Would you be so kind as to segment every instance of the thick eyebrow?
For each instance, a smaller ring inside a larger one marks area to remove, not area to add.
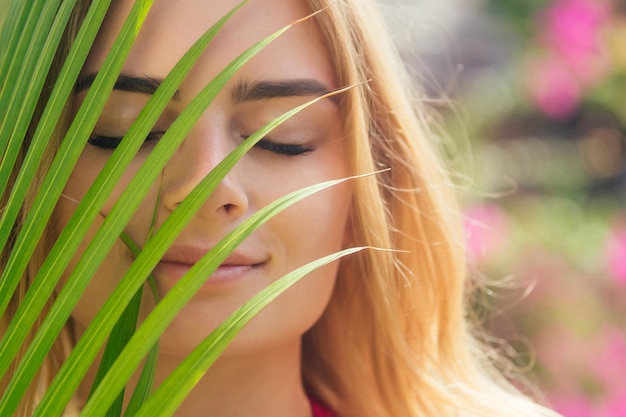
[[[120,74],[113,88],[115,90],[138,93],[149,95],[153,95],[156,91],[163,81],[163,79],[145,76],[136,76],[125,74]],[[78,80],[73,91],[76,93],[89,88],[93,83],[98,73],[92,73]],[[176,91],[172,99],[178,100],[180,96],[179,91]]]
[[[321,96],[330,93],[332,90],[320,81],[313,79],[296,79],[292,80],[270,81],[257,81],[253,82],[243,81],[238,82],[232,90],[232,98],[235,103],[267,99],[300,96]],[[338,97],[333,95],[328,97],[333,103],[338,104]]]

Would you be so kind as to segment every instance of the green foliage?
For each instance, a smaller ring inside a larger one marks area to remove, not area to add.
[[[6,19],[6,16],[8,9],[9,4],[8,0],[0,0],[0,29],[1,29]]]
[[[489,13],[505,22],[508,27],[512,27],[523,36],[529,36],[533,31],[532,18],[536,12],[550,4],[550,0],[526,0],[522,1],[516,0],[491,0],[486,3],[486,9]]]
[[[315,99],[280,116],[252,135],[219,164],[190,194],[140,249],[124,235],[124,228],[171,156],[215,97],[236,71],[277,37],[287,30],[288,26],[251,47],[229,65],[198,94],[170,127],[106,217],[55,300],[30,344],[0,401],[0,415],[12,415],[93,276],[116,241],[122,239],[137,258],[76,345],[39,404],[34,416],[56,416],[61,414],[107,339],[109,343],[92,394],[81,416],[120,416],[122,411],[120,394],[130,377],[148,354],[148,360],[125,415],[171,415],[192,387],[247,321],[279,294],[311,270],[360,249],[353,249],[329,256],[295,271],[276,282],[244,305],[202,343],[155,394],[151,394],[158,339],[169,323],[204,282],[238,244],[264,222],[292,204],[338,182],[334,181],[310,187],[285,196],[261,210],[226,237],[182,278],[174,290],[163,299],[136,330],[136,324],[141,292],[152,270],[178,235],[236,162],[263,137],[290,117],[319,100]],[[105,104],[152,2],[148,0],[137,1],[58,149],[31,208],[17,236],[13,235],[17,219],[53,131],[72,92],[78,76],[111,0],[94,0],[31,137],[28,130],[45,81],[75,0],[15,0],[7,13],[8,19],[0,37],[0,108],[8,110],[0,115],[0,193],[6,203],[0,214],[0,247],[11,248],[0,278],[0,311],[4,314],[39,242],[67,180]],[[61,232],[0,341],[0,378],[6,374],[58,284],[62,275],[87,233],[98,222],[102,207],[165,107],[207,45],[243,3],[214,25],[195,43],[165,79],[135,121]],[[27,138],[30,142],[23,162],[17,158]],[[16,164],[20,170],[15,178],[12,173]]]

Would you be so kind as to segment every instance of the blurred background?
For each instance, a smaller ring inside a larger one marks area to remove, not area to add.
[[[477,310],[485,319],[495,347],[512,354],[497,338],[508,340],[517,352],[515,362],[539,388],[552,406],[567,417],[626,417],[626,96],[626,1],[602,0],[381,0],[402,54],[416,80],[425,88],[430,107],[436,110],[437,121],[455,159],[464,210],[472,273],[487,285],[486,294],[476,300]]]
[[[462,197],[473,275],[488,285],[484,296],[476,299],[477,310],[487,323],[494,347],[512,353],[498,339],[508,340],[516,351],[514,362],[537,385],[551,405],[567,417],[626,417],[626,0],[379,0],[400,50],[416,81],[426,90],[426,98],[458,170],[457,181]],[[0,23],[4,17],[7,0],[0,0]]]

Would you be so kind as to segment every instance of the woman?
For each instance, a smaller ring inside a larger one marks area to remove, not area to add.
[[[395,251],[364,251],[314,272],[276,300],[248,325],[201,380],[177,412],[179,416],[434,416],[553,415],[515,392],[483,359],[487,356],[471,336],[471,323],[465,322],[466,279],[462,228],[450,182],[435,150],[423,114],[407,93],[408,81],[369,1],[252,0],[231,19],[208,47],[163,114],[101,213],[105,217],[152,147],[195,94],[244,49],[287,24],[322,9],[314,18],[298,24],[245,65],[218,95],[164,169],[164,173],[124,231],[141,246],[146,241],[153,223],[157,229],[197,184],[235,146],[272,118],[310,99],[344,86],[359,85],[334,98],[323,99],[282,125],[254,148],[225,178],[153,271],[158,295],[162,297],[193,264],[228,232],[268,203],[289,192],[322,181],[388,169],[379,174],[343,183],[290,207],[250,236],[219,268],[171,324],[160,340],[156,385],[231,312],[264,287],[302,264],[349,246],[389,248]],[[238,3],[234,1],[193,0],[182,2],[156,1],[124,66],[118,87],[114,90],[74,170],[56,210],[50,235],[58,234],[157,84],[203,31]],[[51,353],[45,367],[52,376],[73,340],[77,340],[133,260],[121,242],[108,256],[73,313],[62,342]],[[129,0],[114,1],[82,72],[71,108],[78,108],[133,3]],[[76,396],[78,407],[86,397],[97,369],[94,365]],[[27,415],[38,394],[36,388],[20,412]],[[150,312],[151,300],[145,295],[140,318]],[[81,4],[74,20],[77,25],[88,4]],[[20,290],[13,298],[14,307],[20,304]],[[36,271],[38,256],[34,256],[30,271]],[[39,388],[48,383],[43,372]]]

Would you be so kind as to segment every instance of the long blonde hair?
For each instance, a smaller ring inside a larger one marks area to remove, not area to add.
[[[18,158],[23,158],[50,94],[73,42],[88,11],[91,1],[78,1],[72,13],[52,63],[36,107],[24,146]],[[71,110],[68,103],[63,111],[53,134],[50,139],[44,155],[37,169],[35,176],[13,228],[10,239],[0,251],[0,270],[4,269],[13,247],[13,237],[17,236],[28,214],[61,141],[71,122]],[[61,333],[40,368],[37,376],[30,385],[16,411],[16,416],[31,416],[38,401],[71,350],[72,335],[68,325]],[[26,270],[15,291],[5,312],[0,319],[0,336],[3,336],[26,293],[32,280],[36,275],[44,261],[54,241],[52,230],[48,227],[30,259]],[[52,303],[50,299],[41,315],[32,327],[26,340],[14,361],[0,381],[0,393],[4,393],[28,345],[38,330]],[[7,192],[0,196],[0,207],[4,207],[9,196]],[[16,178],[21,165],[18,161],[14,167],[11,178]]]
[[[411,81],[391,43],[373,0],[308,0],[312,10],[327,9],[316,17],[327,39],[340,85],[365,84],[348,92],[342,105],[347,132],[351,135],[351,164],[356,174],[390,168],[387,172],[356,182],[351,214],[353,238],[356,244],[396,249],[392,252],[366,251],[342,262],[336,287],[329,305],[322,318],[305,337],[303,362],[305,382],[309,390],[344,417],[407,416],[525,416],[556,415],[531,402],[514,389],[485,358],[490,356],[472,335],[472,324],[465,319],[471,283],[467,281],[463,227],[452,184],[437,149],[437,138],[429,131],[424,108],[406,91]]]
[[[485,360],[485,351],[474,339],[465,312],[469,284],[466,279],[463,229],[452,185],[437,150],[436,138],[428,131],[424,110],[407,92],[410,82],[381,23],[373,0],[307,0],[312,11],[326,9],[315,17],[326,37],[340,85],[364,84],[347,92],[341,104],[349,144],[350,164],[354,173],[367,173],[386,168],[391,170],[355,182],[351,219],[352,238],[355,244],[397,249],[393,252],[368,251],[342,261],[335,291],[323,317],[303,338],[303,375],[307,390],[343,417],[418,416],[527,416],[553,415],[516,392]],[[21,405],[19,415],[30,415],[38,394],[38,387],[47,386],[66,354],[67,335],[49,353],[37,386],[32,388],[25,403]],[[5,329],[48,248],[44,244],[38,249],[1,325]],[[79,1],[63,47],[59,49],[48,84],[52,83],[90,2]],[[0,258],[3,262],[10,251],[7,247]],[[24,214],[34,197],[24,204]],[[61,122],[58,138],[66,127]],[[48,160],[55,150],[52,145]]]

